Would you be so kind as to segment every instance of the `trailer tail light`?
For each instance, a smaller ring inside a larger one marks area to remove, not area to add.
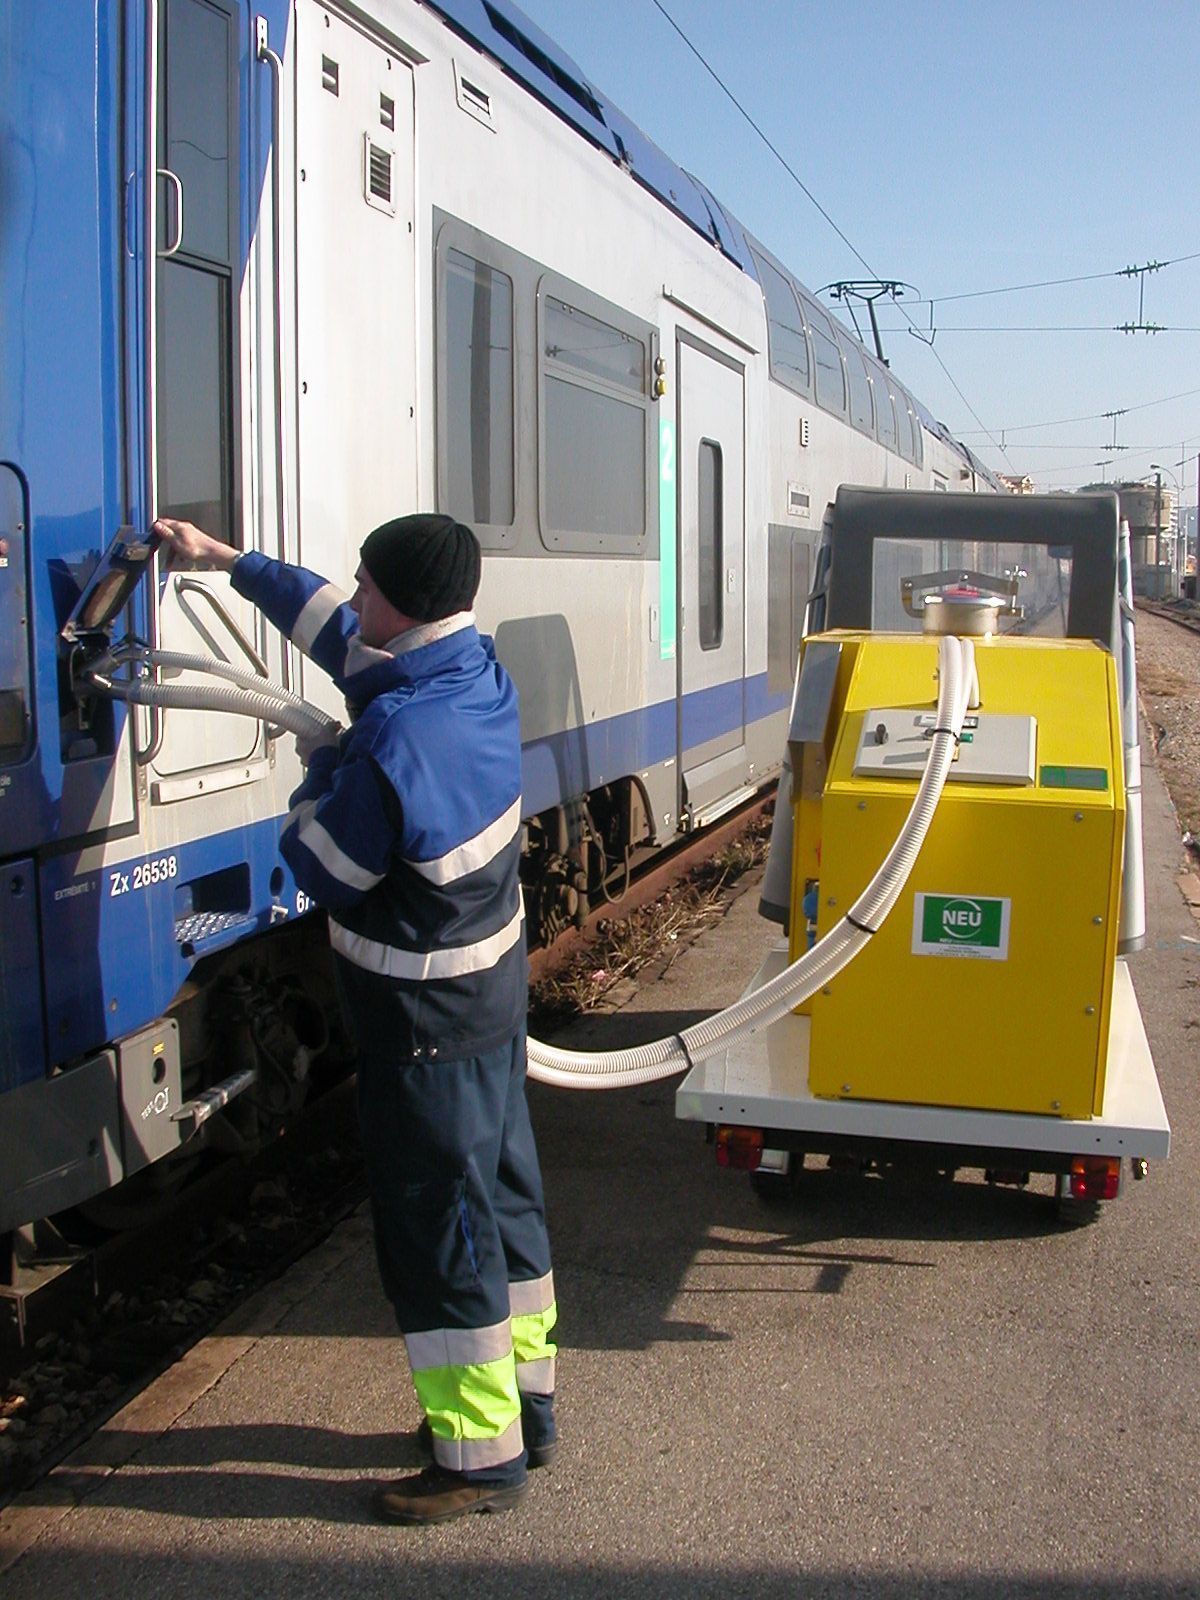
[[[728,1168],[753,1171],[761,1164],[764,1146],[764,1135],[762,1129],[746,1127],[734,1127],[722,1125],[718,1127],[716,1135],[716,1156],[718,1165]]]
[[[1103,1200],[1116,1198],[1119,1192],[1121,1160],[1115,1157],[1077,1156],[1072,1159],[1070,1178],[1070,1191],[1073,1198]]]

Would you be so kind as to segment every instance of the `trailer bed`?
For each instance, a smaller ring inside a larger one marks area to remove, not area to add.
[[[809,1018],[791,1013],[753,1035],[743,1045],[696,1064],[676,1091],[676,1116],[681,1119],[815,1135],[822,1140],[844,1138],[1057,1157],[1100,1155],[1162,1160],[1169,1152],[1170,1130],[1131,978],[1124,960],[1116,962],[1103,1111],[1097,1118],[1071,1119],[1043,1115],[862,1100],[815,1098],[808,1089]],[[752,992],[786,968],[788,956],[785,940],[772,946],[746,992]]]

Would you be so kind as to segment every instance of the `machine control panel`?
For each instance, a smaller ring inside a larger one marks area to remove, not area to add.
[[[1036,767],[1036,719],[1025,715],[968,713],[949,775],[951,781],[991,784],[1033,785]],[[919,777],[927,760],[936,719],[935,713],[909,709],[884,708],[871,710],[865,715],[853,771],[855,777]]]

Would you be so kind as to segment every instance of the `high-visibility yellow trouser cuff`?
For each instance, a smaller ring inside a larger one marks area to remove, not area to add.
[[[520,1404],[513,1351],[504,1324],[492,1330],[456,1330],[452,1336],[420,1334],[407,1336],[415,1393],[432,1429],[435,1461],[449,1470],[466,1471],[495,1466],[512,1460],[521,1454]],[[494,1349],[502,1337],[508,1349],[489,1360],[445,1362],[446,1344],[490,1343]],[[444,1358],[438,1365],[421,1364],[438,1342]]]
[[[524,1394],[553,1395],[555,1385],[555,1361],[557,1347],[548,1337],[557,1320],[557,1302],[552,1302],[546,1309],[513,1316],[511,1320],[512,1339],[516,1363],[516,1380],[519,1391]]]

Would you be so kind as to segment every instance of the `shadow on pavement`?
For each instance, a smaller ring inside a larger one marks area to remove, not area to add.
[[[1019,1576],[958,1571],[907,1571],[883,1574],[803,1566],[725,1568],[590,1564],[582,1551],[578,1565],[515,1559],[510,1549],[502,1560],[489,1559],[488,1548],[494,1541],[492,1517],[474,1517],[442,1529],[378,1528],[369,1553],[335,1560],[243,1557],[213,1549],[191,1562],[144,1554],[136,1561],[136,1592],[184,1597],[217,1594],[224,1600],[261,1600],[267,1596],[354,1596],[356,1600],[388,1599],[453,1600],[570,1596],[572,1600],[686,1600],[751,1596],[758,1600],[820,1600],[854,1596],[861,1600],[1097,1600],[1183,1600],[1196,1594],[1194,1577],[1177,1575],[1135,1580],[1101,1569],[1079,1578],[1037,1573]],[[132,1558],[128,1553],[54,1552],[47,1560],[36,1550],[7,1575],[17,1596],[34,1596],[42,1573],[53,1570],[55,1584],[97,1585],[110,1593],[116,1567],[130,1579]],[[259,1479],[253,1486],[275,1504],[271,1515],[310,1515],[305,1491],[323,1496],[327,1515],[344,1492],[349,1500],[356,1485]],[[447,1545],[466,1542],[471,1553],[457,1558],[447,1554]],[[285,1492],[275,1496],[272,1482]]]
[[[546,1184],[548,1215],[564,1317],[563,1340],[590,1348],[639,1348],[659,1340],[728,1338],[699,1323],[680,1322],[668,1314],[682,1282],[697,1261],[724,1269],[714,1294],[769,1293],[837,1294],[851,1271],[867,1267],[902,1272],[937,1272],[934,1253],[921,1248],[943,1242],[1033,1239],[1059,1232],[1050,1194],[988,1187],[974,1174],[955,1181],[901,1172],[882,1177],[813,1168],[800,1174],[795,1190],[780,1202],[766,1203],[752,1188],[748,1174],[719,1169],[702,1125],[675,1120],[675,1078],[660,1083],[602,1092],[575,1092],[530,1085],[530,1100]],[[704,1014],[691,1011],[626,1013],[583,1019],[554,1041],[572,1049],[614,1049],[679,1032]],[[614,1315],[611,1295],[588,1293],[588,1277],[637,1283],[639,1294],[622,1296]],[[765,1285],[755,1281],[771,1263],[805,1269],[785,1289],[777,1279]],[[742,1286],[727,1281],[741,1267],[746,1271]]]

